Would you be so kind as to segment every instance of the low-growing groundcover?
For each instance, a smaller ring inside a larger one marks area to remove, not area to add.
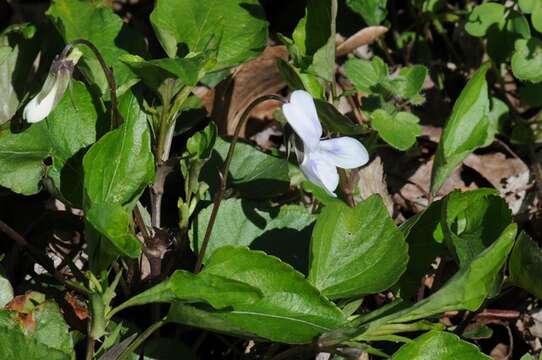
[[[130,1],[38,0],[30,2],[0,2],[0,359],[99,359],[434,359],[539,359],[542,343],[541,157],[542,89],[542,1],[344,0],[180,0]]]

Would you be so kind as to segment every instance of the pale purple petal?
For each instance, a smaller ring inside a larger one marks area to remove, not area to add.
[[[296,90],[291,94],[290,102],[282,106],[282,110],[288,122],[309,150],[315,149],[322,135],[322,127],[319,121],[312,96],[308,92],[301,90]]]
[[[336,197],[335,191],[339,183],[339,175],[335,166],[324,158],[320,157],[317,153],[313,154],[305,154],[305,158],[300,167],[301,170],[307,179],[311,182],[326,190],[331,196]]]
[[[318,150],[321,157],[325,158],[331,163],[338,167],[346,169],[350,169],[359,167],[367,163],[369,159],[368,153],[365,147],[356,139],[349,137],[341,137],[337,138],[320,141]]]

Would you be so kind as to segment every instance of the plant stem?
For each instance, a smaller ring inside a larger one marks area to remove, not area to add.
[[[111,127],[116,128],[121,125],[120,118],[118,115],[117,107],[116,84],[112,68],[108,67],[106,63],[104,58],[96,46],[89,41],[84,39],[77,39],[67,44],[61,53],[61,57],[66,57],[69,51],[75,46],[80,45],[84,45],[90,49],[94,54],[99,62],[107,80],[108,84],[110,88],[111,106]]]
[[[88,360],[93,360],[94,356],[95,349],[95,340],[93,337],[89,336],[88,335],[87,342],[86,355],[85,359]]]
[[[149,327],[142,333],[127,347],[124,350],[117,358],[117,360],[124,360],[128,359],[129,355],[137,349],[150,335],[157,330],[166,323],[166,318],[164,318]]]
[[[157,148],[155,156],[156,160],[156,173],[155,180],[151,189],[151,222],[153,227],[157,228],[161,228],[161,208],[165,179],[174,167],[168,163],[174,132],[175,122],[181,107],[192,91],[192,87],[187,86],[180,90],[172,101],[172,93],[174,84],[172,82],[170,86],[166,87],[162,96],[163,107],[160,116],[160,125]]]
[[[219,189],[215,196],[214,203],[207,228],[199,252],[194,272],[197,273],[201,270],[203,260],[208,244],[220,205],[223,198],[228,178],[229,168],[233,155],[236,143],[237,143],[241,129],[247,120],[251,112],[256,106],[265,101],[270,100],[278,101],[285,104],[285,100],[281,97],[277,95],[264,95],[257,98],[249,104],[242,114],[236,126],[235,130],[221,174]]]

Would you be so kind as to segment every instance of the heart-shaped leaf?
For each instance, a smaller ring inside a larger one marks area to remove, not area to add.
[[[309,281],[321,290],[323,294],[331,298],[342,298],[374,293],[384,290],[395,284],[405,269],[408,260],[407,247],[402,234],[389,215],[380,196],[374,195],[358,205],[354,208],[350,208],[342,202],[336,201],[327,205],[319,216],[314,229],[311,244],[311,259]]]

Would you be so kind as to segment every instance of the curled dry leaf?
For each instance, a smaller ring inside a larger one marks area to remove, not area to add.
[[[362,46],[371,44],[379,37],[387,32],[388,28],[381,26],[371,26],[360,30],[356,33],[341,43],[336,47],[336,56],[340,56],[345,55]]]
[[[393,216],[393,201],[388,191],[386,179],[385,179],[382,161],[380,157],[376,157],[373,161],[359,170],[357,175],[357,186],[359,190],[359,195],[360,199],[356,199],[358,202],[363,200],[374,194],[379,194],[382,198],[390,216]]]
[[[475,170],[486,179],[497,189],[507,202],[514,215],[519,212],[526,196],[529,183],[530,173],[526,164],[520,158],[507,158],[504,153],[497,152],[483,155],[471,154],[462,162],[467,166]]]
[[[288,52],[284,46],[267,47],[259,57],[237,68],[232,77],[219,84],[214,90],[210,90],[203,97],[203,101],[207,110],[218,125],[220,132],[227,135],[233,135],[236,126],[242,112],[253,100],[262,95],[275,93],[286,85],[276,66],[277,58],[288,60]],[[263,118],[271,117],[272,113],[280,104],[273,102],[263,102],[252,111],[252,117]],[[245,129],[241,129],[241,136],[245,137]]]

